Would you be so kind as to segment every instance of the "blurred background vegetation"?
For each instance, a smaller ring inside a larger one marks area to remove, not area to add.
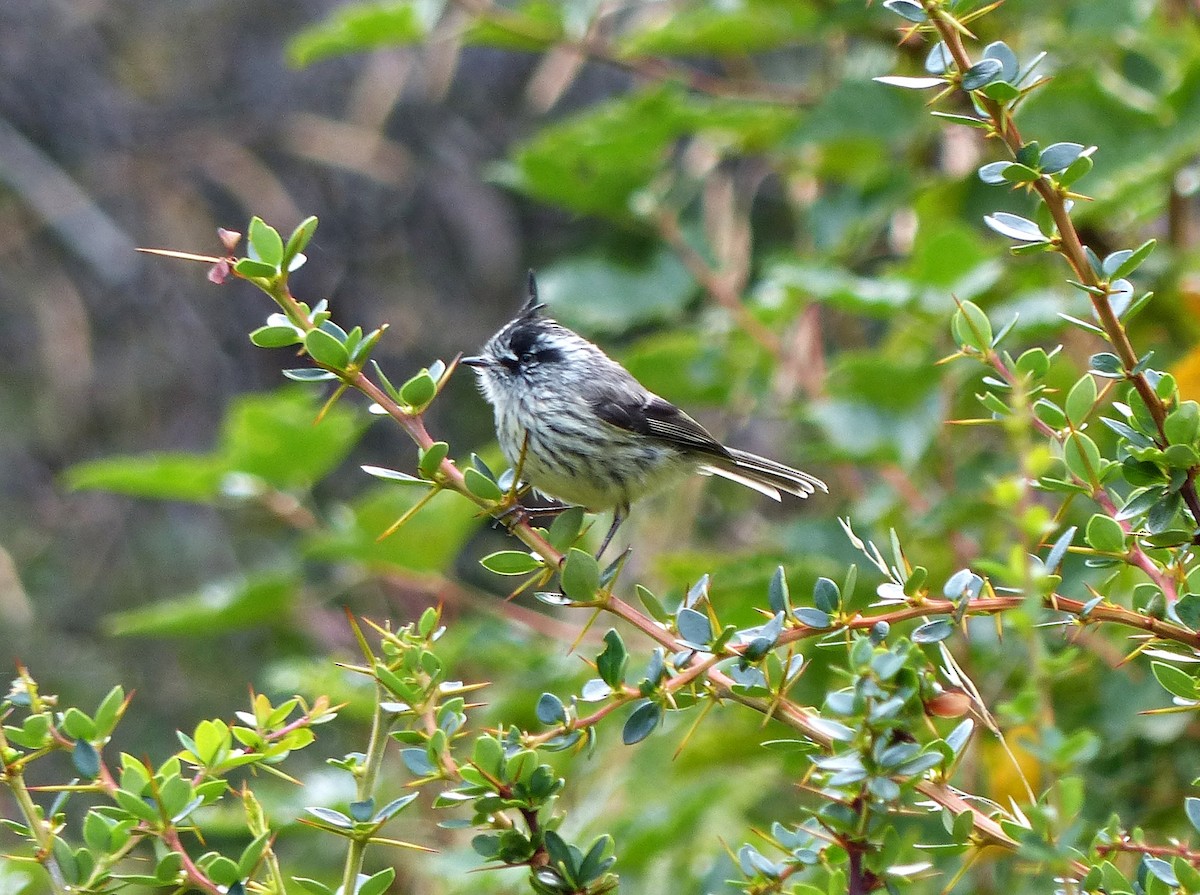
[[[1028,198],[984,185],[974,171],[998,155],[976,132],[931,120],[918,96],[871,82],[884,73],[920,74],[925,47],[898,43],[894,16],[860,2],[506,3],[482,26],[474,4],[349,8],[319,0],[282,3],[64,1],[0,4],[0,536],[0,663],[27,662],[47,690],[88,706],[119,682],[138,694],[121,736],[150,754],[175,748],[173,730],[243,706],[248,685],[272,694],[329,692],[354,704],[353,686],[327,661],[349,643],[341,605],[373,618],[408,621],[440,599],[450,608],[446,654],[459,678],[496,680],[488,713],[528,721],[540,689],[589,676],[567,647],[584,622],[525,600],[502,604],[505,584],[475,562],[506,542],[452,494],[382,547],[372,541],[409,499],[364,478],[361,463],[411,470],[415,454],[402,434],[348,399],[318,428],[309,424],[320,402],[306,390],[278,392],[287,356],[254,348],[245,337],[271,309],[245,284],[211,285],[198,267],[135,254],[136,245],[217,253],[216,227],[243,230],[252,213],[285,230],[314,213],[322,222],[292,289],[309,303],[327,297],[343,326],[392,324],[376,357],[394,381],[479,344],[518,306],[525,269],[535,267],[553,313],[610,347],[648,386],[687,407],[728,441],[808,468],[831,483],[831,497],[777,507],[732,487],[697,481],[639,507],[631,524],[636,580],[676,596],[706,571],[732,620],[747,624],[779,562],[801,593],[859,560],[834,517],[885,543],[892,526],[935,581],[1008,548],[1003,482],[1018,466],[992,431],[946,427],[947,419],[979,416],[975,368],[934,363],[954,350],[945,327],[956,297],[977,302],[1021,344],[1066,345],[1058,385],[1070,386],[1097,345],[1057,316],[1086,314],[1056,258],[1013,259],[979,219],[998,208],[1031,214]],[[1133,323],[1133,343],[1175,363],[1185,396],[1200,397],[1200,363],[1188,353],[1197,334],[1196,193],[1200,181],[1200,31],[1192,3],[1130,0],[1010,1],[982,22],[982,42],[1003,38],[1023,59],[1046,49],[1049,81],[1018,117],[1027,138],[1100,146],[1075,217],[1099,254],[1157,236],[1161,246],[1146,269],[1157,298]],[[734,872],[720,845],[785,809],[805,761],[738,747],[758,719],[724,710],[672,761],[682,731],[571,769],[572,824],[612,832],[629,891],[717,891]],[[1116,636],[1083,645],[1104,659],[1079,676],[1077,650],[1054,640],[1053,684],[1060,731],[1090,730],[1069,760],[1089,761],[1093,821],[1121,808],[1130,822],[1175,817],[1198,754],[1188,716],[1135,716],[1167,698],[1145,670],[1112,671],[1125,647]],[[1014,741],[1039,736],[1021,638],[980,626],[960,649],[986,693],[1004,693]],[[428,427],[458,455],[496,458],[489,410],[461,373],[428,412]],[[438,856],[405,859],[412,892],[521,891],[520,877],[464,875],[479,859],[448,836]],[[984,743],[969,770],[975,790],[1004,800],[1018,785]],[[356,748],[354,727],[324,730],[323,756]],[[324,770],[314,764],[302,802],[320,802]],[[829,673],[817,668],[801,685],[816,702]],[[79,464],[151,452],[157,464]],[[1086,598],[1081,565],[1063,592]],[[299,798],[280,787],[278,811],[294,811]],[[1005,885],[984,868],[976,892]]]

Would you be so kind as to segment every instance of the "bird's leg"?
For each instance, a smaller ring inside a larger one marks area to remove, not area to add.
[[[597,562],[601,558],[622,523],[628,515],[629,509],[628,505],[619,505],[614,510],[613,521],[596,555]]]
[[[572,507],[572,505],[563,503],[557,503],[547,506],[527,507],[517,501],[515,496],[514,502],[501,512],[493,516],[494,520],[504,525],[511,532],[512,528],[522,522],[529,521],[539,516],[547,516],[556,515]]]

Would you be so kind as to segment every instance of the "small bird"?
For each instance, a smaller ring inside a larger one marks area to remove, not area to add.
[[[614,510],[613,521],[597,556],[601,556],[636,500],[692,473],[719,476],[740,483],[778,501],[782,492],[804,498],[828,486],[815,476],[760,456],[722,445],[704,427],[672,403],[647,390],[628,371],[588,340],[543,314],[532,270],[528,282],[528,300],[516,317],[489,339],[478,356],[463,357],[460,362],[475,369],[482,393],[494,409],[498,441],[507,460],[530,485],[547,496],[591,511]]]

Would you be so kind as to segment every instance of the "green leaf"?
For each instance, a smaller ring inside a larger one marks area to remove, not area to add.
[[[405,382],[399,389],[399,397],[402,402],[417,410],[423,409],[437,394],[437,385],[427,369]]]
[[[665,623],[669,618],[669,614],[663,604],[653,593],[643,586],[639,584],[634,587],[640,601],[652,618],[661,623]]]
[[[558,514],[548,530],[548,539],[553,546],[561,552],[566,551],[577,539],[581,529],[584,516],[584,511],[582,507],[576,506],[567,509]]]
[[[1119,522],[1106,514],[1098,513],[1091,517],[1087,525],[1085,533],[1085,539],[1090,546],[1099,551],[1111,553],[1125,553],[1125,534]]]
[[[815,607],[824,612],[830,614],[836,613],[840,609],[841,596],[837,584],[828,578],[819,577],[814,585],[813,598]]]
[[[1179,880],[1183,890],[1189,893],[1200,892],[1200,871],[1183,857],[1176,857],[1172,862],[1172,867],[1176,876]]]
[[[1041,175],[1039,171],[1017,163],[1010,163],[1005,166],[1002,171],[1002,179],[1007,182],[1018,183],[1031,183],[1039,179]]]
[[[349,817],[341,812],[325,807],[306,807],[304,810],[328,825],[341,829],[349,829],[353,827],[353,820]]]
[[[407,795],[396,798],[378,810],[371,819],[375,822],[390,820],[398,815],[400,811],[415,800],[421,794],[414,792]]]
[[[772,612],[790,614],[792,610],[790,599],[790,594],[783,566],[778,566],[770,579],[768,594],[768,601]]]
[[[1192,630],[1200,630],[1200,594],[1190,592],[1182,595],[1170,608],[1176,618],[1184,625]]]
[[[985,313],[976,305],[968,301],[963,301],[953,315],[951,323],[952,333],[959,344],[984,352],[991,348],[993,337],[992,327]]]
[[[464,470],[464,479],[467,490],[475,496],[487,501],[499,501],[503,499],[504,493],[494,481],[473,467],[469,467]]]
[[[250,258],[241,258],[236,261],[233,266],[234,271],[245,278],[258,278],[272,280],[278,275],[279,271],[272,265]]]
[[[500,843],[500,837],[492,834],[481,834],[474,837],[471,842],[473,850],[482,857],[488,860],[495,859],[499,853]]]
[[[1018,148],[1015,154],[1016,162],[1022,164],[1030,166],[1035,166],[1039,163],[1040,151],[1040,147],[1038,141],[1031,141]]]
[[[349,354],[344,344],[335,336],[323,329],[312,329],[306,335],[304,341],[305,348],[314,361],[336,370],[343,370],[349,363]]]
[[[423,637],[429,637],[434,631],[440,620],[440,609],[430,606],[423,611],[418,621],[417,628],[418,633]]]
[[[110,835],[114,822],[110,820],[93,808],[85,815],[82,828],[85,844],[96,853],[103,853],[109,851]]]
[[[339,464],[364,431],[364,420],[350,408],[331,407],[320,427],[311,424],[319,406],[309,391],[292,387],[269,393],[245,396],[234,401],[224,419],[218,448],[210,454],[153,454],[94,461],[73,467],[63,476],[69,488],[107,490],[142,497],[211,503],[222,495],[223,485],[240,477],[253,476],[279,489],[307,489]]]
[[[564,39],[564,24],[565,8],[560,4],[543,0],[526,0],[519,4],[492,9],[482,8],[472,13],[472,19],[464,30],[463,39],[467,45],[492,47],[505,50],[530,53],[545,52]]]
[[[945,74],[954,64],[953,56],[944,41],[938,41],[931,49],[927,55],[924,64],[925,70],[930,74],[936,76]]]
[[[605,647],[597,659],[597,671],[602,681],[614,690],[619,689],[624,683],[626,669],[628,662],[628,656],[626,648],[618,632],[614,629],[610,629],[604,636]]]
[[[824,629],[830,627],[831,623],[831,619],[828,613],[812,607],[801,607],[795,611],[795,616],[799,622],[809,627],[819,629]]]
[[[475,742],[472,754],[472,762],[481,769],[484,773],[493,778],[501,778],[504,761],[504,747],[497,739],[491,736],[481,736]]]
[[[1021,242],[1032,243],[1049,242],[1048,238],[1033,221],[1008,212],[997,212],[984,217],[984,222],[989,228],[1002,235]]]
[[[702,647],[708,644],[712,639],[713,634],[710,620],[705,614],[690,608],[681,608],[678,612],[676,618],[676,627],[681,638],[689,643]]]
[[[1097,389],[1095,381],[1090,374],[1085,374],[1076,383],[1069,392],[1064,406],[1067,417],[1076,428],[1080,428],[1082,424],[1096,403],[1097,397]]]
[[[1185,812],[1189,821],[1197,832],[1200,832],[1200,798],[1192,797],[1187,797],[1184,802]]]
[[[996,80],[1002,75],[1003,65],[999,60],[990,58],[982,58],[963,73],[962,82],[963,90],[970,91],[977,90]]]
[[[237,862],[240,878],[249,878],[269,846],[274,835],[272,831],[268,830],[259,835],[248,845],[243,850]]]
[[[1098,476],[1101,465],[1101,456],[1098,448],[1093,440],[1087,435],[1081,432],[1073,431],[1067,437],[1064,443],[1064,458],[1068,467],[1078,478],[1095,486],[1098,486]]]
[[[1057,180],[1063,187],[1068,187],[1080,179],[1092,170],[1094,163],[1090,155],[1081,155],[1064,171],[1058,175]]]
[[[924,22],[928,18],[923,7],[915,0],[883,0],[883,9],[891,11],[910,22]]]
[[[356,895],[382,895],[391,885],[395,878],[396,872],[395,867],[388,867],[370,876],[363,878],[364,875],[360,875],[360,880],[357,887]]]
[[[587,601],[594,598],[600,584],[600,571],[595,557],[588,553],[577,548],[570,548],[561,572],[560,579],[563,593],[575,601]]]
[[[96,737],[96,729],[94,721],[84,713],[75,707],[69,707],[64,714],[62,721],[62,727],[71,738],[79,740],[90,740]]]
[[[408,46],[419,42],[426,37],[429,22],[423,21],[418,3],[375,2],[350,4],[335,11],[324,21],[302,30],[292,38],[287,49],[288,61],[295,66],[305,66],[330,57],[385,47]]]
[[[779,3],[772,0],[746,0],[737,4],[696,4],[675,9],[670,16],[647,17],[648,23],[622,36],[618,44],[621,55],[635,57],[651,55],[662,56],[738,56],[749,53],[757,53],[802,42],[810,37],[817,20],[814,9],[801,4]]]
[[[1057,430],[1062,429],[1066,424],[1066,416],[1058,405],[1046,398],[1042,398],[1035,402],[1033,409],[1038,419]]]
[[[986,46],[982,54],[983,58],[995,59],[1001,63],[1000,77],[1006,82],[1017,83],[1020,73],[1018,59],[1010,47],[1002,41],[994,41]]]
[[[931,115],[953,123],[962,125],[978,129],[985,129],[989,126],[987,122],[981,119],[975,117],[953,113],[948,113],[937,111],[933,111]]]
[[[324,526],[307,534],[303,543],[304,555],[311,560],[339,563],[346,562],[360,563],[369,569],[435,573],[447,571],[463,544],[480,523],[475,517],[478,506],[453,493],[442,493],[432,498],[398,530],[380,542],[377,537],[427,495],[412,488],[399,488],[386,484],[368,491],[340,509],[339,525]]]
[[[123,789],[119,789],[113,792],[113,796],[120,808],[129,814],[152,825],[161,824],[161,819],[155,809],[140,797]]]
[[[426,748],[409,748],[401,751],[402,760],[408,770],[416,776],[421,777],[431,776],[437,774],[437,768],[430,758]]]
[[[1123,365],[1118,356],[1109,352],[1101,352],[1090,356],[1089,365],[1092,371],[1110,378],[1120,378],[1123,374]]]
[[[562,701],[554,694],[548,692],[541,694],[536,707],[536,716],[543,724],[552,725],[564,724],[567,720],[567,711]]]
[[[79,490],[103,490],[145,498],[168,499],[202,503],[214,500],[219,496],[220,483],[225,471],[217,457],[201,455],[160,453],[98,460],[80,464],[68,469],[63,478],[68,488]]]
[[[622,729],[622,739],[625,745],[633,745],[647,738],[658,725],[662,712],[661,707],[655,702],[648,700],[641,701],[627,719]]]
[[[911,635],[911,640],[915,643],[926,644],[939,642],[946,639],[954,633],[954,625],[950,620],[942,618],[923,624],[914,630]]]
[[[110,614],[104,618],[105,631],[116,636],[172,636],[193,637],[211,635],[227,631],[272,623],[285,627],[289,624],[287,612],[298,592],[299,582],[291,572],[279,571],[259,573],[230,581],[210,583],[194,595],[161,600],[136,609]]]
[[[439,441],[431,444],[428,448],[420,449],[418,453],[418,469],[423,478],[432,479],[449,453],[449,445],[445,442]]]
[[[541,560],[525,551],[497,551],[481,559],[480,563],[483,567],[496,574],[505,575],[525,575],[544,567]]]
[[[538,297],[548,305],[551,313],[566,325],[587,333],[622,333],[633,327],[672,321],[679,318],[696,292],[696,283],[676,254],[664,248],[638,264],[594,252],[565,258],[538,271]]]
[[[72,762],[79,775],[88,780],[93,780],[99,776],[101,767],[99,754],[93,745],[85,739],[78,739],[72,750]]]
[[[1042,151],[1039,158],[1039,167],[1044,173],[1055,174],[1065,170],[1080,157],[1085,147],[1080,143],[1060,142],[1052,144]]]
[[[1143,864],[1149,873],[1172,889],[1178,888],[1179,881],[1175,874],[1171,864],[1161,859],[1143,856]]]
[[[289,237],[283,252],[282,267],[286,269],[291,269],[291,262],[304,251],[315,232],[318,225],[318,218],[314,216],[309,216],[302,221],[293,231]]]
[[[1156,247],[1156,239],[1149,239],[1134,250],[1114,269],[1111,275],[1112,279],[1117,279],[1127,277],[1131,274],[1140,266]]]
[[[1175,666],[1164,662],[1155,660],[1151,664],[1153,674],[1161,686],[1173,695],[1187,701],[1196,701],[1198,697],[1196,681],[1193,677]]]
[[[1183,445],[1190,444],[1195,441],[1200,430],[1200,405],[1196,401],[1188,400],[1182,402],[1176,409],[1169,414],[1164,422],[1164,431],[1170,443],[1174,445]]]
[[[279,233],[260,218],[256,216],[250,220],[248,231],[248,241],[252,258],[270,266],[273,273],[279,269],[283,258],[283,242]]]
[[[249,334],[249,338],[254,345],[264,348],[276,348],[292,346],[302,342],[302,335],[297,328],[290,326],[281,326],[269,325],[258,328]]]
[[[320,397],[301,387],[290,387],[279,391],[240,398],[231,407],[223,423],[218,454],[230,472],[244,472],[258,477],[280,489],[307,489],[333,471],[343,460],[365,431],[366,418],[350,406],[329,408],[319,426],[313,424],[320,405]]]
[[[625,222],[634,216],[634,195],[649,185],[663,168],[665,158],[680,138],[713,135],[728,152],[752,152],[777,144],[781,136],[794,128],[798,113],[789,107],[689,93],[682,85],[669,82],[590,106],[586,111],[539,131],[535,137],[515,149],[509,162],[493,169],[493,178],[534,198],[553,203],[582,214],[595,214]]]

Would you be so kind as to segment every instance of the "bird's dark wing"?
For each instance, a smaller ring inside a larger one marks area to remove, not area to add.
[[[663,440],[684,449],[698,451],[715,457],[730,458],[731,454],[703,426],[673,404],[651,393],[641,390],[635,392],[597,387],[588,396],[589,404],[600,419],[614,426],[642,435]]]

